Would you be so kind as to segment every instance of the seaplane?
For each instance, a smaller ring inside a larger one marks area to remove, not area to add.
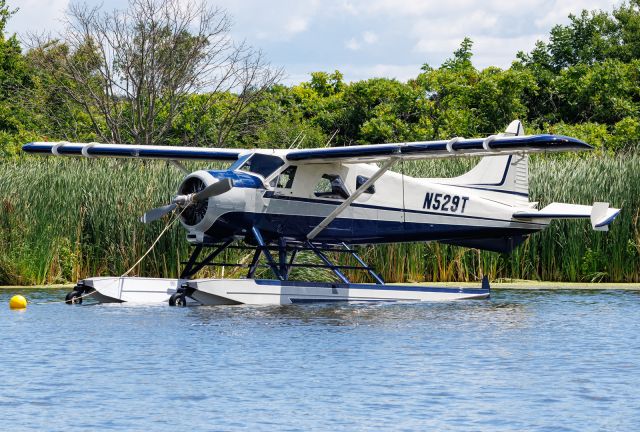
[[[316,302],[415,302],[489,298],[490,288],[486,276],[478,287],[467,288],[428,286],[413,284],[387,284],[357,253],[356,246],[403,242],[439,242],[490,251],[510,252],[531,235],[546,228],[555,219],[589,219],[594,230],[605,231],[620,212],[603,201],[588,205],[552,203],[538,210],[538,203],[529,201],[528,154],[591,150],[591,146],[575,138],[549,134],[525,135],[520,121],[515,120],[502,133],[481,138],[467,139],[460,137],[444,140],[304,149],[240,149],[60,142],[32,142],[23,146],[24,152],[37,155],[149,159],[167,160],[187,173],[170,203],[147,211],[141,218],[141,223],[151,223],[171,214],[179,218],[193,249],[178,278],[112,277],[94,277],[80,280],[66,298],[68,303],[78,303],[89,293],[100,302],[117,302],[219,305],[249,304],[276,305]],[[471,170],[457,177],[445,178],[414,178],[391,169],[403,161],[457,157],[482,157]],[[195,278],[202,269],[211,265],[245,267],[247,276],[237,279]],[[297,267],[329,269],[335,277],[332,282],[290,280],[291,270]],[[230,165],[225,169],[187,172],[183,161],[224,161]],[[228,248],[249,249],[247,263],[216,262],[217,257]],[[346,275],[350,271],[367,271],[371,283],[352,283]],[[348,254],[357,265],[341,265],[332,260],[339,253]],[[318,264],[299,263],[295,260],[302,252],[317,257]],[[264,268],[271,278],[255,278],[258,267]]]

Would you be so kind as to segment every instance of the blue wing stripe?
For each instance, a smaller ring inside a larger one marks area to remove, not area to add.
[[[398,155],[411,155],[447,153],[447,141],[432,141],[401,144],[388,144],[340,147],[319,149],[298,150],[289,152],[286,157],[288,161],[300,161],[314,159],[330,159],[380,157]],[[520,137],[500,137],[488,144],[492,150],[515,150],[519,149],[543,151],[547,150],[554,151],[589,150],[591,146],[577,139],[564,136],[546,134]],[[470,154],[475,152],[482,153],[486,152],[483,146],[484,139],[471,139],[457,142],[452,145],[452,150],[457,151],[463,150]]]
[[[151,146],[115,145],[102,144],[98,145],[75,144],[69,143],[58,147],[57,151],[60,155],[73,156],[82,156],[82,149],[86,147],[86,153],[90,156],[125,157],[136,158],[163,159],[190,160],[210,160],[235,161],[240,154],[240,150],[236,150],[196,148]],[[35,154],[52,154],[53,147],[58,143],[28,143],[21,148],[24,152]]]

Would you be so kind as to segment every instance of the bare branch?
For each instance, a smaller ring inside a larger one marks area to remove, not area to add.
[[[199,3],[176,0],[130,0],[127,9],[108,12],[82,4],[72,4],[67,11],[64,32],[56,39],[35,39],[31,47],[32,56],[38,65],[51,76],[56,86],[91,119],[96,134],[106,141],[119,142],[127,141],[139,144],[162,144],[179,116],[195,94],[207,95],[199,107],[203,115],[221,100],[220,95],[227,93],[225,114],[216,120],[216,144],[222,146],[235,128],[249,105],[282,77],[281,70],[273,70],[264,60],[262,53],[251,49],[244,44],[234,44],[230,36],[231,21],[223,9],[209,7],[206,2]]]

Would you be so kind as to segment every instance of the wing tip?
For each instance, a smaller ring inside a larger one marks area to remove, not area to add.
[[[579,139],[573,137],[562,135],[550,135],[550,136],[554,142],[559,142],[571,145],[571,147],[577,150],[593,150],[595,147]]]

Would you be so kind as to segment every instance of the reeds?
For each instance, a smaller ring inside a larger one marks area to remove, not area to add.
[[[148,208],[168,203],[183,176],[177,169],[162,162],[29,158],[0,161],[0,284],[37,284],[77,280],[86,276],[122,274],[141,256],[164,227],[162,222],[146,225],[140,223],[137,218]],[[608,200],[613,206],[624,207],[609,233],[593,232],[588,221],[556,221],[546,230],[533,236],[511,255],[491,253],[434,243],[402,244],[358,248],[363,258],[377,269],[387,281],[459,281],[476,280],[486,273],[491,279],[504,278],[576,281],[640,282],[640,155],[601,155],[596,157],[534,157],[531,164],[531,199],[541,201],[541,206],[552,201],[589,204],[597,200]],[[134,270],[133,274],[176,277],[189,252],[184,230],[176,225],[160,241],[151,254]],[[402,168],[407,175],[425,177],[451,176],[468,170],[474,162],[467,159],[403,163]],[[226,260],[243,259],[242,252],[228,251]],[[208,274],[221,276],[220,269],[210,269]],[[366,280],[366,275],[352,275],[355,280]],[[314,277],[306,271],[299,274],[305,278]]]

